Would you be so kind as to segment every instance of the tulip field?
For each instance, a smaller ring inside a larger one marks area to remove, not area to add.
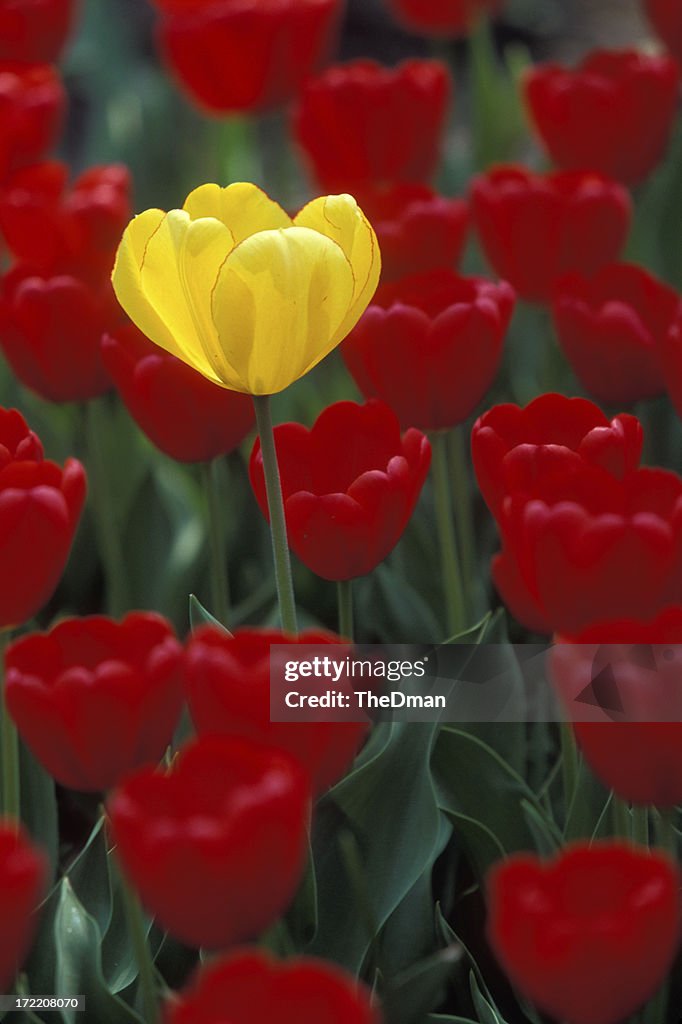
[[[0,0],[0,1023],[20,1024],[682,1024],[682,2],[674,0],[389,0]],[[513,709],[494,705],[500,679],[514,691]]]

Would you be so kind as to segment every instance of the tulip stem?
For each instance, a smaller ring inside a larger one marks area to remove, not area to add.
[[[123,869],[119,865],[119,870],[126,921],[138,970],[139,989],[145,1024],[157,1024],[159,1017],[155,972],[147,937],[147,931],[141,906],[138,895],[125,875]]]
[[[449,636],[458,635],[465,627],[464,595],[453,513],[452,497],[450,489],[448,469],[447,434],[443,432],[434,432],[431,436],[433,452],[433,462],[432,466],[436,516],[443,569],[443,579],[447,616],[447,628]]]
[[[116,504],[110,484],[110,475],[103,447],[109,425],[105,420],[105,398],[92,400],[85,404],[87,466],[91,485],[89,490],[96,537],[105,575],[108,611],[114,618],[120,618],[128,608],[128,600],[122,539],[116,509]]]
[[[0,716],[1,724],[0,733],[2,777],[2,813],[6,817],[18,820],[20,816],[20,782],[19,759],[19,744],[17,731],[6,706],[4,680],[4,656],[10,637],[9,630],[0,631]]]
[[[338,614],[338,623],[339,635],[350,640],[354,640],[353,590],[352,585],[352,580],[342,580],[337,582]]]
[[[253,399],[260,442],[269,513],[276,583],[282,629],[289,634],[298,634],[298,629],[282,491],[273,430],[270,405],[270,397],[265,395],[253,395]]]
[[[576,795],[578,776],[578,754],[572,726],[566,722],[561,722],[560,727],[561,757],[562,763],[562,774],[565,810],[565,826],[568,825]]]
[[[633,806],[632,810],[633,832],[633,838],[634,842],[645,847],[649,847],[649,821],[648,808],[641,806]]]
[[[626,840],[630,840],[632,835],[632,825],[629,807],[625,801],[614,793],[612,797],[612,819],[614,832],[616,836]]]
[[[469,614],[477,604],[475,563],[476,543],[473,506],[472,501],[473,493],[469,471],[466,436],[463,426],[459,426],[449,433],[448,440],[450,452],[450,464],[456,510],[456,525],[459,548],[461,554],[466,610]]]
[[[202,465],[203,484],[208,512],[207,526],[208,530],[212,611],[221,623],[229,627],[230,622],[230,595],[222,501],[223,463],[219,457]]]
[[[668,854],[671,859],[677,864],[677,854],[678,850],[677,837],[674,827],[674,810],[666,808],[655,812],[655,834],[657,846]],[[669,978],[666,978],[644,1009],[642,1016],[642,1024],[666,1024],[667,1014],[670,998],[670,985]]]

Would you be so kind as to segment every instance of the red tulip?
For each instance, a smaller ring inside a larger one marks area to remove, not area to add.
[[[33,617],[50,598],[64,569],[85,497],[86,481],[83,467],[74,459],[68,459],[63,470],[53,462],[43,461],[42,446],[18,412],[0,408],[0,579],[12,582],[0,589],[0,628],[19,625]]]
[[[105,369],[118,389],[130,413],[143,431],[161,451],[180,462],[198,462],[207,461],[235,450],[251,430],[254,422],[253,405],[249,396],[221,388],[208,381],[186,364],[152,343],[131,323],[118,328],[114,335],[105,335],[102,342],[102,357]]]
[[[450,77],[445,65],[435,60],[407,60],[395,68],[386,68],[371,60],[361,59],[332,67],[315,79],[309,81],[302,92],[294,123],[295,135],[309,162],[316,182],[325,191],[360,191],[401,183],[427,183],[433,176],[440,158],[450,91]]]
[[[55,70],[47,65],[2,61],[0,65],[0,181],[19,168],[40,160],[55,142],[58,136],[64,112],[66,98],[63,86]]]
[[[438,195],[426,185],[397,185],[385,190],[364,192],[360,197],[361,206],[375,230],[380,246],[382,262],[382,282],[389,282],[411,274],[452,267],[458,263],[466,242],[469,224],[468,206],[464,200],[446,198]]]
[[[131,216],[131,182],[129,170],[122,165],[106,165],[91,168],[79,176],[67,192],[68,167],[61,162],[53,161],[35,165],[18,172],[7,182],[0,198],[0,228],[15,259],[42,275],[73,275],[92,284],[100,284],[110,276],[121,235]]]
[[[297,94],[306,78],[328,59],[334,43],[342,7],[340,0],[153,0],[161,15],[158,30],[158,39],[164,58],[175,78],[191,100],[209,112],[220,113],[255,110],[284,104]]]
[[[682,478],[662,469],[638,469],[620,480],[599,466],[579,465],[545,474],[532,482],[525,493],[516,492],[504,499],[500,520],[504,552],[492,566],[496,584],[515,615],[533,629],[542,621],[550,632],[574,633],[605,619],[625,617],[647,619],[671,603],[682,600]],[[528,598],[535,610],[529,619]]]
[[[397,20],[409,31],[430,36],[461,36],[468,32],[476,18],[485,14],[496,15],[501,9],[505,0],[388,0],[388,4]]]
[[[411,428],[401,437],[398,419],[385,404],[372,400],[363,406],[350,402],[337,402],[324,410],[310,430],[294,422],[275,427],[275,439],[281,475],[287,530],[291,548],[312,571],[329,580],[346,580],[369,573],[388,555],[400,538],[415,507],[430,465],[430,446],[426,436]],[[250,473],[251,485],[265,517],[268,513],[260,445],[257,440],[251,456]]]
[[[164,1024],[214,1024],[219,1020],[229,1020],[231,1024],[253,1024],[257,1021],[276,1021],[280,1024],[380,1024],[380,1017],[371,1004],[369,991],[336,966],[317,959],[297,957],[280,963],[263,951],[243,949],[226,958],[212,962],[198,973],[191,985],[181,993],[179,999],[168,1002]]]
[[[636,804],[674,807],[682,802],[682,694],[679,669],[682,652],[682,606],[667,609],[651,621],[622,620],[599,623],[578,634],[560,637],[550,656],[551,676],[571,719],[578,742],[587,762],[601,781],[623,799]],[[600,679],[608,689],[600,690]]]
[[[664,383],[678,415],[682,417],[682,307],[681,305],[669,329],[659,340],[659,347],[658,354],[662,364]]]
[[[329,720],[329,713],[321,709],[310,721],[282,722],[271,721],[270,667],[270,645],[285,645],[315,647],[344,644],[343,640],[330,633],[307,631],[294,638],[275,630],[241,629],[231,638],[223,631],[208,626],[194,633],[187,647],[186,662],[186,686],[189,708],[198,733],[219,732],[256,740],[286,751],[298,761],[310,776],[314,792],[322,793],[342,777],[354,758],[366,730],[364,723]]]
[[[571,845],[548,863],[531,854],[514,855],[496,865],[488,876],[488,935],[495,954],[514,985],[539,1008],[567,1024],[619,1024],[653,995],[670,969],[680,938],[680,876],[676,865],[666,857],[617,842]]]
[[[72,28],[77,0],[4,0],[0,10],[0,60],[9,60],[51,64],[58,60]]]
[[[0,287],[0,343],[13,370],[23,384],[48,401],[59,402],[83,401],[101,395],[111,388],[112,384],[103,366],[100,349],[100,340],[105,332],[114,331],[122,319],[121,309],[116,301],[109,280],[100,288],[95,288],[72,276],[43,277],[33,274],[28,268],[17,266],[5,276]]]
[[[629,404],[661,394],[665,390],[659,348],[669,330],[680,307],[680,299],[675,291],[638,266],[624,263],[605,266],[591,279],[577,272],[560,279],[557,283],[553,306],[554,321],[560,344],[583,387],[601,402]]]
[[[0,903],[2,910],[0,917],[0,993],[6,993],[29,951],[36,925],[35,911],[44,894],[47,877],[47,857],[35,847],[17,822],[0,818]]]
[[[466,420],[490,387],[500,364],[504,340],[514,307],[515,295],[505,282],[497,284],[477,278],[464,278],[447,269],[405,278],[380,288],[368,309],[343,345],[343,356],[358,386],[366,397],[380,397],[397,413],[403,427],[414,425],[424,430],[449,428]]]
[[[530,72],[526,80],[526,98],[534,125],[553,162],[566,169],[593,169],[627,184],[638,183],[653,170],[664,156],[678,104],[679,69],[670,57],[649,55],[633,50],[614,51],[598,50],[589,54],[578,68],[571,70],[554,63],[539,65]]]
[[[638,468],[644,439],[641,424],[634,416],[622,413],[610,421],[596,405],[582,398],[569,398],[556,394],[544,394],[533,400],[524,409],[512,404],[497,405],[482,415],[474,424],[471,437],[472,458],[479,488],[493,516],[500,516],[504,497],[516,491],[527,491],[539,479],[548,474],[568,472],[582,464],[600,466],[620,479]]]
[[[676,0],[644,0],[644,6],[647,14],[655,30],[673,56],[682,64],[682,9]]]
[[[619,256],[628,234],[631,212],[631,200],[623,187],[596,173],[572,172],[541,175],[519,166],[500,166],[474,179],[471,207],[475,224],[487,258],[494,270],[512,285],[522,298],[540,302],[549,300],[555,280],[567,272],[577,270],[589,275]]]
[[[170,742],[182,708],[181,648],[169,623],[156,613],[130,613],[120,624],[101,616],[62,620],[51,632],[26,636],[11,645],[6,654],[6,704],[24,740],[49,773],[62,785],[81,791],[100,791],[114,786],[126,774],[146,764],[157,764]]]
[[[221,948],[258,935],[283,913],[294,894],[305,862],[310,797],[305,773],[289,755],[242,738],[204,737],[183,750],[169,773],[145,769],[130,777],[107,801],[112,833],[124,871],[136,887],[145,906],[172,935],[191,946]]]

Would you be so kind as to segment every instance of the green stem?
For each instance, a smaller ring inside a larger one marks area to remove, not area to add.
[[[453,514],[452,499],[448,475],[447,434],[435,431],[431,436],[433,452],[433,462],[432,466],[437,523],[443,567],[443,580],[447,614],[447,627],[449,635],[455,635],[463,631],[465,625],[464,596]]]
[[[213,143],[218,171],[219,184],[225,186],[235,182],[252,182],[263,184],[263,168],[257,136],[257,124],[250,116],[232,116],[209,123],[214,135]]]
[[[298,633],[297,619],[282,493],[270,408],[270,397],[265,395],[253,395],[253,399],[260,441],[270,521],[275,574],[282,630],[293,635]]]
[[[4,655],[10,639],[10,631],[0,631],[0,732],[2,776],[2,814],[9,818],[18,820],[20,816],[20,791],[19,746],[17,730],[11,718],[5,702],[4,671]]]
[[[338,615],[338,621],[339,635],[350,640],[354,640],[353,592],[352,585],[352,580],[337,581]]]
[[[104,404],[109,399],[105,398],[89,401],[84,409],[86,436],[86,459],[90,482],[89,493],[99,551],[105,574],[108,613],[115,618],[121,617],[129,607],[122,540],[116,509],[115,498],[110,485],[110,475],[101,443],[111,425],[107,421]]]
[[[473,501],[473,492],[469,470],[467,436],[463,426],[459,426],[448,434],[448,443],[450,451],[450,464],[455,504],[457,512],[455,521],[459,548],[461,555],[466,609],[469,613],[476,604],[476,540]]]
[[[216,617],[227,627],[230,623],[230,598],[222,497],[222,476],[223,462],[219,457],[210,462],[202,465],[203,484],[208,514],[208,530],[212,610]]]
[[[568,823],[575,797],[578,778],[578,754],[573,729],[569,723],[561,722],[560,727],[561,754],[562,760],[562,775],[565,809],[565,822]]]
[[[634,842],[645,847],[649,847],[649,817],[647,808],[642,806],[633,806],[632,810],[633,832],[633,838]]]
[[[157,1024],[159,1017],[155,971],[147,939],[147,931],[139,898],[120,867],[120,874],[125,914],[128,929],[139,974],[139,988],[145,1024]]]
[[[612,800],[612,820],[614,832],[618,837],[628,840],[632,839],[632,823],[628,804],[622,799],[614,794]]]
[[[663,850],[677,863],[678,846],[676,834],[674,828],[674,812],[671,808],[655,812],[655,835],[657,846]],[[668,1008],[670,999],[670,978],[666,977],[658,990],[644,1009],[642,1016],[642,1024],[666,1024]]]

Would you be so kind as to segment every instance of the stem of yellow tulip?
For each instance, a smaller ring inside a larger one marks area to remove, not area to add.
[[[270,406],[270,395],[253,395],[253,399],[260,442],[269,513],[273,552],[275,575],[282,630],[293,635],[298,633],[297,619],[281,484],[274,438]]]
[[[207,525],[208,531],[212,612],[220,622],[229,627],[230,622],[230,598],[222,498],[223,460],[217,457],[211,462],[202,464],[203,485],[207,507]]]
[[[108,401],[108,396],[90,401],[84,407],[86,434],[87,467],[90,480],[89,493],[99,551],[104,568],[108,611],[111,616],[119,619],[128,608],[127,584],[120,526],[116,512],[116,505],[110,484],[110,476],[102,446],[109,425],[106,421],[106,411],[104,403]]]
[[[147,933],[139,897],[119,865],[119,872],[126,922],[138,970],[140,996],[145,1024],[158,1024],[159,1014],[157,989],[155,971],[148,942]]]
[[[8,818],[18,820],[20,816],[20,782],[19,759],[19,744],[17,731],[8,711],[5,700],[4,675],[4,660],[5,652],[10,640],[10,634],[8,630],[0,631],[0,732],[2,783],[1,791],[2,799],[2,814]]]
[[[339,635],[350,640],[354,640],[354,625],[352,580],[343,580],[337,582],[338,615],[338,625]]]
[[[432,467],[437,525],[441,552],[444,591],[446,602],[448,635],[453,636],[463,631],[465,627],[465,609],[461,570],[456,537],[448,469],[447,434],[443,432],[434,432],[431,436],[433,455]]]

